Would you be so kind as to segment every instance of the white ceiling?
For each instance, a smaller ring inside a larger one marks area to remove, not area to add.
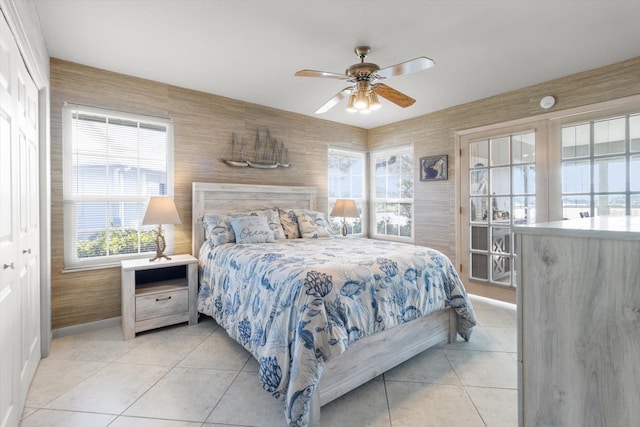
[[[458,1],[346,0],[35,0],[49,54],[54,57],[108,70],[369,129],[582,71],[640,56],[640,1],[546,0]],[[315,116],[314,111],[348,84],[338,80],[296,77],[293,73],[304,68],[342,73],[350,65],[359,61],[352,50],[359,45],[369,45],[373,49],[366,61],[376,63],[382,68],[420,56],[430,57],[437,63],[434,68],[408,75],[389,78],[385,83],[417,100],[413,106],[403,109],[382,99],[381,109],[366,116],[345,112],[346,99],[327,113]]]

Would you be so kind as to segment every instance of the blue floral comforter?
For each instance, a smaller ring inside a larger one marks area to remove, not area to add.
[[[458,314],[458,333],[467,341],[475,324],[474,312],[459,277],[449,259],[438,251],[423,247],[377,240],[348,238],[320,240],[310,239],[296,239],[267,244],[223,244],[214,247],[205,242],[200,252],[200,285],[198,310],[212,317],[259,361],[259,375],[264,388],[275,397],[285,400],[285,415],[290,426],[308,425],[310,398],[320,378],[326,360],[344,352],[352,342],[451,305]]]

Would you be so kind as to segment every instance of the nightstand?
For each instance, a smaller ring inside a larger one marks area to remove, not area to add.
[[[190,326],[197,323],[197,259],[190,255],[173,255],[170,260],[161,259],[153,262],[146,258],[125,260],[121,261],[122,311],[121,315],[124,340],[133,339],[136,333],[160,327],[188,321]]]

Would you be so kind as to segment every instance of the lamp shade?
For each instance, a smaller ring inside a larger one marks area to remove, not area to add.
[[[161,196],[151,196],[146,209],[144,217],[142,221],[142,225],[160,224],[181,224],[181,220],[179,216],[174,202],[171,197]]]
[[[359,218],[359,213],[355,201],[351,199],[338,199],[335,204],[329,216],[336,217],[340,217]]]

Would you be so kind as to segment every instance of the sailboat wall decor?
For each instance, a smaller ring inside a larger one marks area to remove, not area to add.
[[[234,157],[236,153],[235,148],[236,143],[235,138],[235,134],[232,133],[231,152],[231,159],[223,159],[223,162],[229,166],[236,167],[248,167],[248,162],[244,158],[244,141],[242,141],[240,149],[240,154],[239,158]]]
[[[253,156],[245,156],[245,149],[244,138],[241,143],[239,156],[237,156],[236,147],[237,143],[235,134],[232,134],[231,151],[231,159],[221,159],[226,165],[234,167],[249,167],[263,169],[274,169],[280,167],[286,168],[290,167],[288,156],[288,150],[283,143],[278,143],[277,139],[271,137],[269,130],[267,128],[265,137],[261,139],[259,130],[256,130],[256,135]]]

